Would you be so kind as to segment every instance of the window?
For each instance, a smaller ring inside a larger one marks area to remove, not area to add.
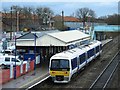
[[[65,59],[53,59],[51,62],[51,68],[54,69],[52,68],[59,69],[64,69],[69,68],[69,61]]]
[[[99,46],[97,46],[96,49],[96,53],[100,52],[99,51]]]
[[[60,60],[60,68],[68,68],[69,66],[68,65],[68,61],[66,60]]]
[[[18,62],[20,61],[16,59],[16,61],[15,60],[15,58],[12,58],[12,62],[13,62]]]
[[[12,51],[5,51],[6,54],[12,54]]]
[[[52,60],[51,66],[52,64],[51,68],[59,68],[59,61],[57,60]]]
[[[84,61],[85,62],[86,57],[85,54],[85,53],[79,56],[80,62],[81,65]]]
[[[94,55],[94,48],[92,49],[87,52],[88,58],[89,58]]]
[[[6,57],[5,60],[6,61],[10,61],[10,58]]]
[[[76,68],[77,66],[77,57],[71,60],[72,67],[72,70]]]

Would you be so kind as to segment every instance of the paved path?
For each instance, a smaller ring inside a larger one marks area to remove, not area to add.
[[[36,82],[40,81],[48,76],[49,76],[48,69],[48,68],[43,67],[45,68],[40,67],[42,68],[37,68],[36,70],[26,74],[22,76],[7,83],[2,85],[2,88],[27,88],[35,83],[38,83]]]

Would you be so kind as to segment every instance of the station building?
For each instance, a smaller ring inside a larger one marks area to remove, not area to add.
[[[35,53],[36,55],[40,55],[40,62],[41,64],[45,62],[49,62],[50,57],[55,54],[59,52],[61,52],[69,49],[80,45],[89,41],[90,40],[90,36],[78,30],[65,31],[61,31],[56,30],[52,31],[38,32],[32,32],[24,35],[18,38],[17,38],[16,42],[17,50],[20,50],[18,51],[22,53],[20,54],[31,53]]]

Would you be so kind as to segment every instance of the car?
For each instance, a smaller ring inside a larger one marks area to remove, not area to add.
[[[12,55],[14,52],[14,50],[8,49],[4,50],[1,52],[4,54]]]
[[[8,54],[6,55],[16,55],[14,54],[19,55],[19,52],[17,50],[15,54],[15,50],[11,49],[5,49],[7,50],[2,50],[2,54],[4,55]]]
[[[18,55],[17,57],[16,55],[16,57],[12,55],[2,55],[4,56],[0,56],[0,66],[3,68],[9,68],[11,64],[12,65],[14,66],[17,65],[26,64],[28,62],[26,61],[20,60]]]

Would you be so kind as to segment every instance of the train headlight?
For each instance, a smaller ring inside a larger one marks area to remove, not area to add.
[[[68,74],[66,71],[65,74]]]
[[[52,74],[55,74],[55,72],[52,72]]]

